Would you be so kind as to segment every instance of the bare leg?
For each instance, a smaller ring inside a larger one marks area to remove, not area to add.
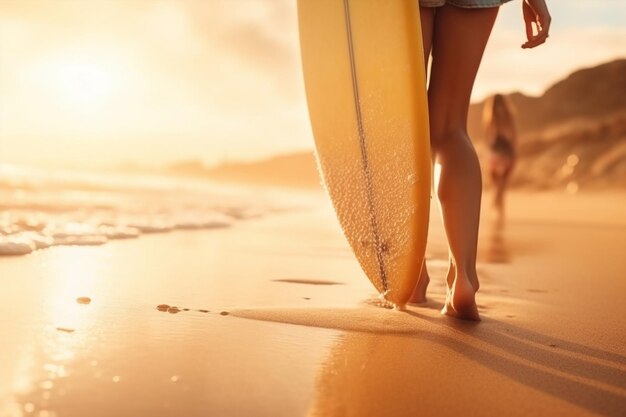
[[[505,181],[502,174],[500,172],[496,174],[494,182],[494,197],[493,206],[497,212],[499,217],[502,217],[503,213],[503,196],[505,184]]]
[[[467,117],[471,93],[476,74],[497,13],[498,8],[463,9],[447,5],[437,9],[434,21],[433,44],[433,59],[429,89],[429,101],[431,144],[434,156],[441,167],[438,193],[451,255],[450,269],[447,280],[448,289],[446,301],[442,313],[464,319],[480,320],[474,296],[479,286],[476,270],[476,257],[482,183],[478,159],[467,133]]]
[[[503,176],[501,189],[500,192],[500,202],[502,217],[504,217],[505,205],[504,196],[508,186],[513,169],[515,165],[515,159],[512,159],[509,164]]]
[[[430,56],[432,41],[434,17],[435,12],[434,8],[420,7],[420,13],[422,33],[424,57],[426,72],[428,71],[428,64]],[[426,262],[424,261],[418,282],[408,302],[411,303],[423,303],[427,301],[426,296],[426,292],[430,279],[426,266]]]

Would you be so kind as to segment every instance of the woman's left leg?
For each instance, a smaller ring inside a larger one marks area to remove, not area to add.
[[[428,71],[428,66],[432,44],[434,18],[436,9],[432,7],[420,7],[420,16],[422,32],[423,47],[425,68],[426,72]],[[408,302],[411,303],[421,303],[426,302],[426,293],[430,278],[426,266],[425,259],[424,261],[417,284]]]

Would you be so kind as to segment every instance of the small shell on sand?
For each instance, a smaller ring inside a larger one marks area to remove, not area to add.
[[[76,299],[77,303],[82,304],[90,304],[91,302],[91,298],[89,297],[79,297]]]
[[[59,331],[68,333],[72,333],[76,330],[75,329],[59,327],[55,328]]]
[[[163,312],[167,311],[170,307],[169,305],[165,304],[161,304],[156,307],[157,309],[158,310]]]
[[[174,306],[167,309],[167,312],[171,314],[176,314],[180,312],[181,311],[178,307]]]
[[[221,310],[220,315],[225,316],[230,314],[230,313],[226,311],[222,311]]]

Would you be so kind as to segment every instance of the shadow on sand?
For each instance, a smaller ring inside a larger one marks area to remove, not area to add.
[[[603,416],[619,416],[626,408],[626,356],[521,328],[507,322],[486,318],[479,324],[421,314],[412,309],[401,312],[366,307],[358,309],[330,309],[289,311],[242,311],[233,313],[240,317],[344,330],[346,332],[331,350],[318,375],[316,397],[309,414],[319,416],[351,415],[367,416],[372,415],[447,415],[440,406],[452,413],[467,413],[472,404],[489,400],[490,407],[502,407],[501,412],[511,416],[525,411],[558,414],[563,410],[543,409],[560,400]],[[519,384],[544,393],[537,401],[519,393]],[[460,394],[456,402],[450,400],[450,395]]]
[[[442,403],[447,401],[448,391],[463,390],[473,392],[477,399],[496,396],[507,399],[507,407],[515,405],[529,411],[543,406],[516,395],[516,384],[506,384],[507,378],[555,398],[604,416],[619,416],[626,408],[626,356],[531,331],[503,322],[488,318],[480,324],[459,321],[454,319],[429,317],[410,310],[403,313],[414,317],[413,334],[370,331],[348,332],[332,349],[329,359],[321,371],[318,381],[319,394],[310,415],[341,415],[333,412],[339,403],[353,410],[363,410],[354,415],[377,415],[371,412],[381,406],[379,412],[391,415],[415,415],[426,412],[425,407],[434,399],[424,400],[424,386],[432,383],[431,375],[447,371],[447,377],[439,376],[436,380],[444,380],[448,388],[433,393]],[[474,376],[463,375],[476,369],[467,365],[467,359],[483,368]],[[487,369],[505,377],[488,381],[491,374]],[[458,412],[469,411],[463,407],[473,407],[460,401]],[[445,327],[434,332],[429,324]],[[446,358],[441,352],[454,351]],[[554,413],[559,415],[559,410],[541,410]],[[472,387],[463,386],[467,383],[478,384]],[[433,353],[438,358],[433,365]]]

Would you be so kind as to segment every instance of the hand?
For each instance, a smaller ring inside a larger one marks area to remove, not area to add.
[[[544,0],[522,0],[523,13],[523,17],[525,24],[527,40],[522,46],[523,49],[533,48],[544,43],[549,35],[549,30],[551,22],[551,17],[546,4]],[[537,33],[534,33],[533,23]]]

